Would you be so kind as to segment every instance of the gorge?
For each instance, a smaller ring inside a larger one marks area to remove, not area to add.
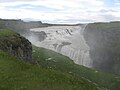
[[[35,33],[35,35],[30,35],[30,37],[27,37],[33,44],[39,47],[43,47],[49,49],[50,49],[57,52],[69,57],[76,63],[82,65],[89,67],[92,67],[92,60],[90,60],[89,52],[89,48],[84,39],[83,34],[83,29],[84,29],[86,25],[81,25],[76,26],[55,26],[40,28],[35,28],[30,30],[30,31],[38,33],[44,32],[44,35],[47,37],[45,38],[41,41],[42,40],[38,39],[43,37],[37,37]]]
[[[94,68],[98,70],[120,75],[120,35],[120,22],[103,22],[97,23],[81,24],[69,25],[65,24],[61,25],[62,24],[52,24],[42,23],[41,21],[37,21],[25,22],[21,20],[8,20],[0,19],[0,23],[1,29],[9,29],[13,30],[23,36],[30,40],[32,44],[39,47],[43,47],[55,51],[71,58],[75,63],[86,66],[87,67]]]
[[[29,37],[28,38],[33,44],[39,47],[43,47],[57,52],[69,57],[70,58],[76,63],[87,67],[94,68],[101,71],[117,74],[119,75],[120,73],[120,61],[119,57],[120,53],[119,49],[120,39],[120,35],[119,37],[120,32],[119,27],[120,29],[120,23],[118,22],[112,22],[108,23],[92,23],[87,25],[83,24],[84,25],[70,26],[55,26],[40,28],[36,28],[30,29],[31,32],[35,32],[38,33],[45,32],[42,34],[44,37],[45,38],[40,41],[39,38],[41,37],[35,37],[38,35],[34,34],[32,37],[32,35]]]

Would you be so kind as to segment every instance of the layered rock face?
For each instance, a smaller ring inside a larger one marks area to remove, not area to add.
[[[114,22],[110,23],[98,23],[88,24],[84,32],[84,35],[86,42],[90,48],[90,56],[93,61],[93,65],[92,66],[97,69],[100,70],[107,72],[112,72],[110,73],[119,74],[120,76],[120,23],[118,22]]]
[[[22,59],[28,61],[32,61],[32,46],[30,42],[26,39],[18,34],[9,30],[0,30],[0,50],[2,50],[9,53],[14,56],[20,59]]]

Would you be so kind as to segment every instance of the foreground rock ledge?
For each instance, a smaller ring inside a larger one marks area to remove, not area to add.
[[[0,30],[0,50],[2,50],[9,53],[14,56],[22,60],[31,61],[32,61],[32,45],[29,41],[28,39],[27,41],[27,39],[12,31],[8,30]]]

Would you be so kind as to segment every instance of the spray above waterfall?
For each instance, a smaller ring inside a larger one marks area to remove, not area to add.
[[[82,35],[85,29],[88,24],[85,24],[81,27],[80,32]]]

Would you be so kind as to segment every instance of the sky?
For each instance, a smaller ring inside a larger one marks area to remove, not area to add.
[[[0,18],[5,19],[21,19],[25,21],[41,21],[47,23],[81,23],[98,22],[116,21],[120,21],[120,0],[0,0]]]

